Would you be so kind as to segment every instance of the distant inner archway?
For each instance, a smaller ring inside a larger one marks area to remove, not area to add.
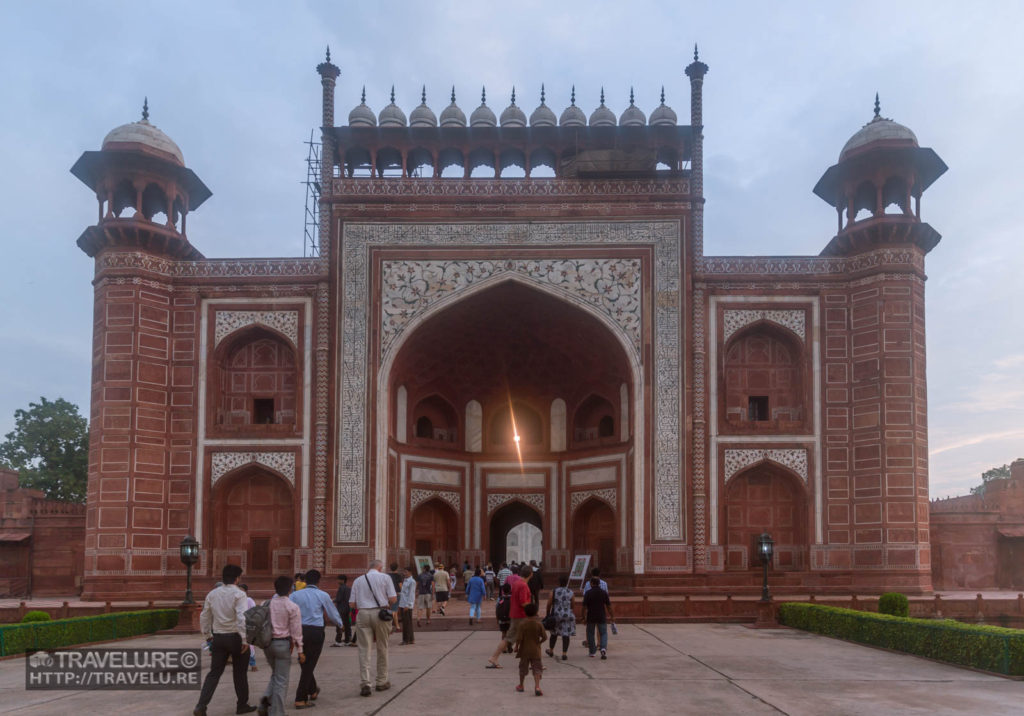
[[[526,523],[541,531],[541,554],[543,554],[543,524],[541,516],[537,511],[522,502],[514,501],[498,509],[490,517],[490,559],[493,565],[499,565],[508,560],[507,543],[509,532],[521,524]]]

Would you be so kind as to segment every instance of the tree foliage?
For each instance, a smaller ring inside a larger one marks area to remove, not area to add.
[[[999,467],[994,467],[986,471],[981,474],[982,482],[981,484],[971,488],[971,494],[981,495],[984,494],[986,487],[990,481],[997,479],[1004,479],[1010,477],[1010,468],[1009,464],[1005,464]]]
[[[0,444],[0,461],[19,471],[20,486],[43,490],[48,498],[76,502],[85,502],[88,470],[88,440],[87,421],[80,413],[77,406],[61,398],[51,401],[42,396],[39,403],[30,403],[28,409],[18,409],[15,413],[15,429],[6,435],[4,442]]]

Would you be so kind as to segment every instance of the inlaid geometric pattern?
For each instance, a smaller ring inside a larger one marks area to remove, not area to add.
[[[724,455],[724,478],[726,482],[743,469],[763,460],[769,460],[790,469],[801,477],[802,481],[806,484],[808,479],[808,457],[806,449],[726,449]]]
[[[490,514],[503,504],[517,500],[533,506],[542,514],[545,512],[545,496],[541,493],[493,493],[488,495],[487,500],[487,513]]]
[[[245,326],[256,324],[263,325],[276,330],[289,338],[293,345],[298,345],[298,330],[299,316],[298,311],[216,311],[214,336],[215,347],[227,336]]]
[[[211,484],[215,484],[221,477],[237,468],[250,464],[262,464],[274,470],[284,476],[293,487],[295,482],[295,452],[216,452],[211,454]]]
[[[801,339],[805,339],[805,331],[806,311],[797,309],[791,310],[763,310],[732,309],[724,311],[723,325],[724,329],[724,340],[728,341],[731,335],[745,326],[760,320],[766,320],[782,326],[796,333]]]
[[[410,510],[414,509],[420,504],[432,498],[438,498],[445,501],[455,509],[457,513],[461,513],[461,493],[454,491],[431,490],[417,489],[413,488],[410,492]]]
[[[454,292],[501,274],[516,273],[535,282],[569,292],[596,307],[617,323],[630,338],[634,348],[639,352],[641,336],[641,268],[639,259],[637,259],[521,260],[388,261],[383,263],[381,322],[382,360],[395,339],[402,333],[408,323],[432,304]]]
[[[590,490],[571,493],[569,511],[570,516],[583,502],[592,497],[598,498],[606,502],[614,509],[617,505],[617,490],[614,488],[602,488],[604,489]]]

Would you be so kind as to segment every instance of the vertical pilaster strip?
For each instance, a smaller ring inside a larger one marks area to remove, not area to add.
[[[327,462],[329,386],[328,375],[329,340],[329,289],[327,283],[319,283],[316,288],[315,301],[315,383],[314,387],[315,413],[314,448],[313,542],[314,562],[322,569],[327,568],[325,548],[327,525]]]
[[[693,345],[693,440],[692,445],[693,513],[693,565],[694,571],[705,572],[705,547],[707,542],[706,523],[706,497],[707,483],[705,450],[707,425],[706,420],[706,342],[705,338],[706,310],[706,284],[698,282],[694,285],[692,305]]]

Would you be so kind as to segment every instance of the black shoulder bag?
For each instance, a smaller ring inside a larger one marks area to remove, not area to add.
[[[371,583],[369,582],[368,575],[364,575],[368,588],[376,604],[379,608],[378,616],[381,621],[390,622],[394,619],[390,608],[386,606],[381,606],[375,594]]]

